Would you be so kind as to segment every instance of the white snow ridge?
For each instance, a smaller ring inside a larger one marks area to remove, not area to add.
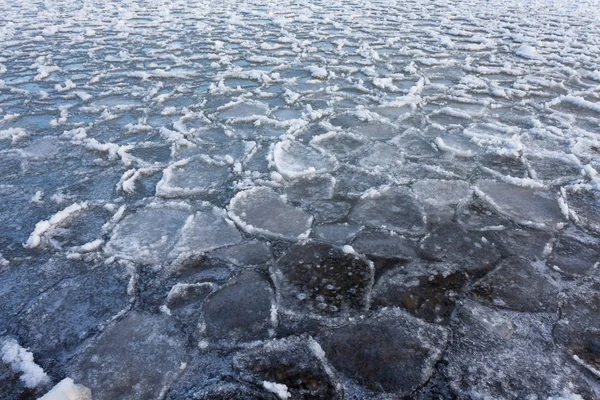
[[[39,385],[48,381],[48,377],[42,368],[35,363],[34,360],[33,354],[20,346],[15,339],[5,338],[0,341],[1,346],[0,349],[2,357],[2,361],[10,366],[13,371],[21,373],[19,378],[27,388],[34,388]]]

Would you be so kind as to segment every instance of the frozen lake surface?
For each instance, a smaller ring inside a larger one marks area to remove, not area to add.
[[[0,393],[2,399],[239,399],[471,399],[586,400],[600,398],[600,1],[435,0],[375,1],[11,0],[0,1]]]

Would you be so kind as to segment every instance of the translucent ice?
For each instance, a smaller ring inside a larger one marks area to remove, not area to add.
[[[231,200],[228,209],[229,216],[245,231],[249,233],[256,233],[277,238],[295,239],[308,237],[311,229],[312,217],[311,215],[289,204],[272,190],[264,187],[259,187],[240,192]]]

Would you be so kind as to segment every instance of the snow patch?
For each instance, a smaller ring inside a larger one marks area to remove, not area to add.
[[[285,400],[289,399],[291,397],[291,393],[289,393],[288,388],[286,385],[273,382],[265,381],[262,382],[264,388],[269,391],[276,394],[280,399]]]
[[[41,221],[37,223],[35,228],[24,245],[25,248],[36,248],[41,244],[43,236],[54,228],[70,218],[71,217],[88,208],[88,202],[83,202],[81,203],[75,203],[56,213],[50,219]]]
[[[75,384],[72,378],[67,377],[54,386],[52,389],[38,400],[92,400],[91,391],[83,385]]]
[[[20,346],[16,340],[8,338],[1,341],[2,345],[0,349],[2,356],[2,361],[7,364],[9,364],[14,372],[21,372],[22,374],[19,378],[27,388],[34,388],[41,384],[46,383],[49,379],[43,369],[34,362],[33,354]]]

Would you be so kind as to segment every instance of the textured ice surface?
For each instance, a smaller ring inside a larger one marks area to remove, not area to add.
[[[317,315],[333,315],[355,311],[366,310],[369,305],[369,295],[373,279],[373,268],[368,261],[362,259],[353,254],[347,254],[344,250],[325,244],[311,243],[292,247],[284,256],[279,259],[272,269],[272,273],[280,306],[286,310]]]
[[[583,398],[595,398],[594,392],[586,380],[586,376],[571,362],[570,357],[552,343],[552,325],[556,316],[542,313],[524,314],[499,311],[468,301],[455,314],[455,333],[454,342],[446,356],[448,363],[446,367],[452,388],[462,397],[474,392],[478,398],[509,398],[535,396],[544,398],[557,397],[565,393],[577,393]],[[494,368],[488,368],[485,360],[494,359]],[[540,386],[531,385],[532,380],[538,382]]]
[[[459,270],[457,266],[451,264],[435,263],[424,263],[418,262],[405,265],[399,265],[385,272],[378,280],[377,284],[373,287],[372,300],[375,305],[383,307],[401,307],[416,316],[430,322],[440,322],[448,320],[454,309],[456,300],[468,280],[467,274]]]
[[[163,197],[181,197],[213,192],[222,187],[229,173],[229,168],[225,165],[220,165],[209,162],[202,157],[181,160],[174,163],[164,170],[162,179],[158,183],[156,187],[156,195]]]
[[[285,385],[290,398],[315,398],[342,399],[342,384],[326,360],[323,350],[317,341],[307,336],[298,336],[279,340],[267,341],[263,345],[240,352],[234,359],[234,367],[241,372],[243,379],[256,383],[263,382],[276,382],[280,385]]]
[[[479,232],[469,231],[456,224],[449,223],[440,225],[431,231],[423,238],[419,244],[419,250],[422,257],[429,260],[456,263],[463,269],[472,273],[476,273],[489,270],[498,262],[501,257],[500,251],[493,242],[486,238],[485,234]]]
[[[505,308],[518,311],[537,312],[551,312],[557,310],[557,300],[558,290],[553,279],[543,274],[544,266],[522,258],[511,257],[502,261],[495,270],[489,273],[474,285],[473,292],[474,296],[481,302],[495,305],[500,308]]]
[[[475,182],[477,190],[481,191],[481,196],[500,212],[520,224],[552,229],[557,227],[557,224],[561,222],[563,218],[559,204],[552,193],[544,192],[539,192],[534,189],[518,187],[510,184],[485,180]]]
[[[331,170],[333,166],[332,162],[327,159],[316,150],[306,146],[299,142],[285,140],[276,144],[273,153],[273,158],[277,169],[284,177],[292,179],[307,175],[316,174],[326,172]]]
[[[422,234],[425,230],[425,222],[426,218],[421,208],[416,202],[416,200],[412,193],[406,188],[393,188],[380,191],[375,191],[374,193],[359,201],[350,214],[349,218],[354,221],[375,228],[379,228],[386,229],[401,233],[412,234]]]
[[[191,214],[190,210],[180,209],[176,205],[166,203],[141,210],[125,218],[115,227],[114,232],[106,247],[107,253],[129,260],[144,264],[155,264],[169,261],[181,257],[189,257],[194,254],[201,254],[213,249],[241,242],[241,236],[234,223],[226,218],[225,211],[217,209]]]
[[[182,363],[187,359],[184,349],[184,342],[181,334],[170,322],[167,316],[145,314],[132,312],[104,332],[81,353],[75,359],[71,367],[73,379],[90,389],[94,399],[111,399],[116,397],[135,398],[156,398],[180,373]]]
[[[248,341],[267,338],[272,324],[271,312],[273,305],[273,293],[268,281],[260,273],[253,271],[245,271],[227,285],[222,287],[206,300],[203,309],[203,332],[208,340],[235,340]]]
[[[0,355],[0,399],[14,400],[65,397],[103,399],[510,399],[545,400],[600,398],[600,89],[600,4],[598,0],[502,0],[242,1],[142,0],[0,0],[0,344],[9,343],[10,356]]]
[[[366,391],[385,392],[397,395],[407,395],[424,383],[431,376],[434,364],[439,360],[448,335],[445,328],[424,322],[398,309],[393,308],[383,310],[362,321],[337,328],[323,338],[323,350],[334,366],[351,379],[355,379],[365,387]]]
[[[175,244],[187,219],[192,215],[186,211],[166,206],[158,208],[142,209],[124,218],[116,227],[109,242],[107,243],[106,250],[108,254],[115,255],[125,259],[147,264],[160,263],[162,258],[170,251]]]
[[[181,237],[174,249],[176,255],[184,254],[188,255],[193,254],[201,254],[210,250],[230,245],[234,245],[242,240],[241,235],[232,221],[228,220],[225,216],[225,212],[221,210],[216,209],[206,212],[197,212],[192,218],[188,218],[185,225],[182,229]]]
[[[308,213],[287,203],[282,197],[272,190],[267,188],[254,188],[237,194],[229,204],[229,216],[246,232],[252,234],[262,234],[269,237],[289,239],[295,239],[306,238],[310,232],[313,217]]]

